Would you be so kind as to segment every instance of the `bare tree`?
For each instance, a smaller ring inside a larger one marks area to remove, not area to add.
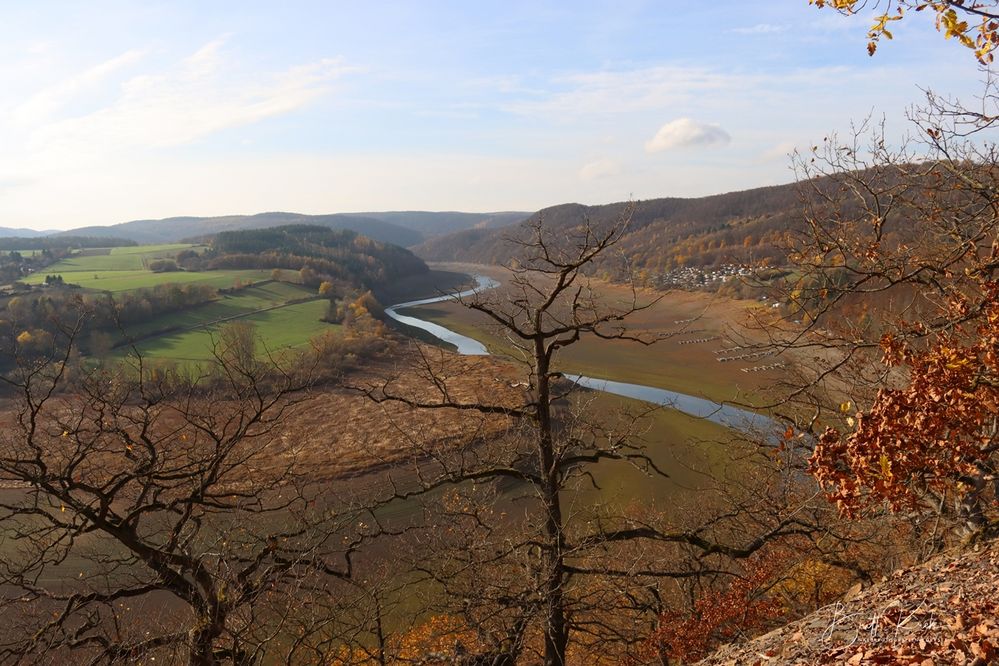
[[[216,345],[213,368],[195,376],[146,365],[138,355],[130,366],[72,367],[69,359],[84,317],[64,329],[48,355],[20,356],[17,369],[3,380],[12,395],[0,439],[0,526],[0,614],[6,622],[0,641],[0,662],[15,663],[43,660],[96,663],[129,662],[158,658],[195,664],[252,664],[295,647],[291,630],[323,623],[324,598],[333,581],[349,579],[356,539],[340,529],[344,516],[321,494],[291,448],[277,434],[293,410],[308,394],[312,376],[307,363],[262,362]]]
[[[615,639],[635,643],[649,633],[665,602],[659,583],[734,573],[725,563],[750,557],[778,540],[815,535],[818,523],[804,504],[753,503],[747,496],[708,519],[705,511],[689,522],[683,515],[596,505],[585,500],[585,487],[598,485],[601,466],[621,463],[658,478],[668,477],[647,450],[641,435],[642,414],[613,416],[588,410],[587,396],[557,370],[558,352],[588,336],[652,345],[658,335],[628,331],[627,318],[655,303],[633,288],[625,302],[615,302],[598,293],[585,273],[597,257],[610,253],[627,228],[627,215],[612,224],[554,231],[537,219],[517,241],[522,251],[504,290],[461,299],[462,304],[492,321],[513,350],[508,354],[527,366],[521,394],[511,399],[458,393],[448,373],[447,357],[424,353],[420,369],[429,390],[414,393],[394,378],[362,389],[376,402],[398,401],[415,408],[467,412],[508,421],[507,437],[482,441],[471,435],[463,446],[431,447],[413,438],[414,466],[408,476],[395,475],[393,501],[433,496],[438,500],[427,505],[428,521],[414,557],[414,567],[450,606],[479,632],[481,652],[474,663],[510,663],[531,645],[531,629],[537,629],[540,657],[546,665],[565,665],[574,633],[580,645]]]

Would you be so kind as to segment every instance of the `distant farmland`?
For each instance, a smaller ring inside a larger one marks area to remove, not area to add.
[[[147,265],[152,259],[171,258],[184,249],[201,250],[203,246],[187,244],[162,244],[153,245],[96,249],[89,249],[54,263],[24,280],[27,284],[42,284],[48,275],[61,275],[66,283],[97,291],[120,292],[172,283],[183,284],[195,283],[206,284],[218,288],[230,288],[238,282],[243,284],[270,279],[270,270],[177,271],[157,273],[148,270]]]
[[[46,275],[61,274],[67,284],[76,284],[84,288],[100,291],[121,292],[167,284],[186,284],[191,283],[206,284],[218,288],[231,288],[238,282],[244,284],[269,279],[271,271],[261,270],[228,270],[197,272],[178,272],[156,273],[144,270],[130,271],[118,271],[82,272],[75,274],[64,272],[54,273],[50,270],[33,276],[25,281],[30,284],[43,284]]]
[[[181,310],[155,315],[142,323],[126,329],[112,355],[121,358],[131,349],[126,340],[135,341],[135,347],[147,358],[187,362],[198,362],[212,359],[212,341],[226,323],[239,320],[254,324],[259,353],[273,352],[306,345],[312,337],[327,331],[337,331],[340,327],[322,321],[328,306],[326,299],[315,300],[316,292],[299,284],[272,280],[272,269],[152,272],[148,268],[149,262],[156,259],[171,258],[183,250],[201,251],[205,246],[186,244],[161,244],[126,247],[87,249],[48,266],[25,279],[28,284],[42,284],[48,275],[60,275],[66,284],[77,285],[89,291],[121,293],[168,284],[199,284],[227,290],[240,285],[237,291],[219,294],[217,299]],[[297,271],[279,271],[281,278],[297,278]]]
[[[220,301],[174,315],[160,318],[164,324],[176,322],[185,326],[197,326],[190,329],[159,335],[139,341],[135,346],[144,357],[182,362],[198,362],[212,359],[212,344],[222,326],[231,321],[241,321],[253,324],[258,341],[258,353],[274,352],[307,345],[312,337],[327,331],[338,331],[341,327],[321,321],[328,303],[324,300],[317,300],[276,307],[267,305],[262,298],[257,304],[262,307],[275,307],[264,311],[232,315],[232,310],[240,308],[229,302],[229,297],[223,297]],[[243,307],[253,307],[252,297],[244,297],[241,302]],[[223,313],[232,318],[221,321],[210,317]],[[200,317],[206,318],[191,325],[191,320]],[[128,351],[126,347],[119,350],[122,356]]]

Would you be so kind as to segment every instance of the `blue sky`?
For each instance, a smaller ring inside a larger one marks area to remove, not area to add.
[[[891,136],[903,136],[905,108],[921,99],[921,87],[970,99],[980,90],[980,76],[968,51],[942,39],[922,14],[902,23],[873,59],[865,54],[866,17],[847,18],[807,6],[807,0],[680,2],[608,2],[0,2],[0,226],[58,228],[176,215],[206,215],[283,210],[313,213],[377,210],[531,210],[568,201],[591,203],[670,196],[695,196],[791,181],[787,154],[872,113],[888,117]]]

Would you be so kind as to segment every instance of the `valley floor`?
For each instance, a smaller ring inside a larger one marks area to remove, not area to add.
[[[751,356],[755,351],[743,347],[763,341],[761,334],[743,328],[758,303],[718,297],[707,293],[680,291],[662,292],[643,290],[637,294],[639,303],[657,302],[647,309],[637,312],[627,319],[629,333],[668,336],[653,345],[647,346],[624,340],[585,338],[561,352],[557,368],[565,372],[668,389],[721,402],[753,403],[779,377],[783,359],[772,356]],[[507,347],[500,335],[485,317],[452,301],[410,309],[405,312],[482,341],[495,353]],[[506,285],[510,273],[502,267],[471,264],[436,264],[435,269],[485,275]],[[622,305],[630,301],[633,292],[625,286],[603,282],[595,282],[600,295],[609,305]],[[496,297],[502,297],[504,287],[499,287]]]

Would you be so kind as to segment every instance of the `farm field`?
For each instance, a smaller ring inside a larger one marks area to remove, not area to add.
[[[190,327],[246,315],[259,310],[314,296],[314,291],[297,285],[279,282],[269,281],[244,288],[234,293],[222,294],[216,300],[176,312],[159,315],[140,325],[127,327],[126,333],[133,339],[138,339],[164,331]]]
[[[274,352],[306,345],[312,337],[325,332],[339,330],[340,326],[320,321],[326,311],[327,303],[324,299],[278,307],[267,311],[250,313],[230,320],[254,324],[259,353]],[[166,334],[142,340],[135,345],[137,349],[144,357],[182,362],[198,362],[212,359],[212,345],[223,322],[219,324],[208,324],[195,329]],[[123,356],[128,349],[120,348],[120,352]]]
[[[298,302],[315,296],[315,291],[293,283],[274,281],[271,269],[153,272],[147,269],[149,260],[172,257],[184,249],[200,250],[205,246],[175,243],[126,247],[87,249],[55,263],[27,278],[26,283],[41,284],[47,275],[61,275],[66,283],[96,291],[118,293],[168,284],[198,284],[223,289],[250,284],[236,292],[223,294],[208,303],[154,317],[127,330],[128,339],[135,340],[139,351],[150,358],[187,362],[210,360],[213,337],[226,322],[238,319],[255,324],[260,353],[305,345],[314,335],[339,328],[321,321],[326,312],[326,300]],[[119,347],[114,355],[120,358],[127,353],[129,347]],[[295,272],[281,271],[285,276]]]
[[[181,250],[190,249],[201,250],[207,246],[187,243],[174,243],[172,244],[142,245],[134,246],[123,246],[110,248],[110,253],[112,256],[135,255],[141,255],[147,258],[159,258],[165,256],[172,256]]]
[[[146,268],[150,260],[172,257],[182,250],[189,249],[198,250],[204,246],[188,244],[161,244],[84,250],[70,257],[63,259],[28,277],[24,281],[29,284],[42,284],[48,275],[61,275],[66,283],[78,285],[83,288],[108,292],[120,292],[172,283],[183,284],[205,284],[218,288],[229,288],[238,282],[247,283],[270,279],[270,270],[229,270],[194,272],[182,271],[155,273]]]
[[[145,270],[147,262],[153,259],[172,257],[182,250],[189,249],[197,249],[204,246],[186,244],[166,244],[122,247],[85,249],[71,256],[54,263],[26,280],[30,283],[44,281],[45,275],[62,274],[85,272],[137,271]]]
[[[87,289],[110,292],[120,292],[153,287],[163,284],[205,284],[218,288],[232,288],[237,282],[248,283],[271,279],[271,270],[228,270],[193,272],[184,271],[157,273],[140,269],[138,270],[111,270],[95,272],[83,271],[60,273],[67,284],[75,284]],[[37,273],[24,281],[30,284],[43,284],[46,275],[53,274],[51,270]]]

